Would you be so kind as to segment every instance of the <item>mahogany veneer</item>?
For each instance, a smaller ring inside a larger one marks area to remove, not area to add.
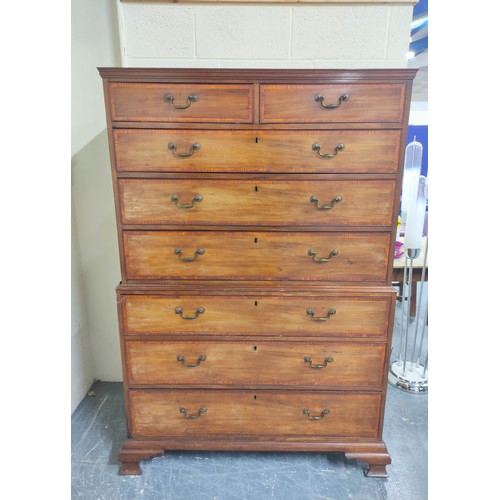
[[[386,465],[392,462],[382,438],[389,357],[396,295],[391,285],[392,258],[413,70],[246,70],[99,68],[104,87],[118,231],[122,281],[117,290],[126,409],[129,435],[120,452],[121,474],[141,474],[139,462],[171,450],[226,450],[339,451],[368,463],[367,477],[387,477]]]

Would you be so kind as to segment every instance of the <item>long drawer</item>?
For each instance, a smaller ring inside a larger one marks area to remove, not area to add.
[[[288,387],[303,386],[338,388],[345,386],[352,386],[358,388],[381,389],[386,347],[386,343],[372,343],[281,341],[275,342],[263,340],[230,342],[219,339],[206,341],[171,341],[167,342],[130,340],[125,342],[125,354],[127,359],[128,385],[153,384],[239,385],[283,385]]]
[[[360,173],[397,173],[401,135],[401,130],[312,130],[308,131],[234,130],[182,130],[118,129],[114,131],[116,167],[118,171],[225,172]]]
[[[309,392],[259,391],[205,390],[129,390],[130,419],[129,424],[132,437],[173,436],[207,437],[212,436],[292,436],[300,439],[314,436],[377,439],[382,393]]]
[[[117,121],[195,122],[236,123],[251,123],[253,119],[252,85],[246,84],[199,84],[125,83],[111,83],[109,87],[110,98],[111,118]]]
[[[320,84],[314,85],[304,84],[302,85],[261,85],[260,90],[261,99],[260,104],[260,111],[261,123],[316,123],[388,122],[400,122],[403,113],[405,89],[404,84]]]
[[[390,233],[377,232],[329,233],[250,232],[168,231],[124,231],[125,268],[129,279],[164,279],[168,278],[199,279],[313,280],[386,282],[389,254]]]
[[[255,225],[257,213],[259,218],[258,223],[264,225],[339,226],[391,226],[393,217],[393,209],[396,180],[350,180],[320,181],[309,180],[293,181],[258,181],[246,180],[174,179],[170,180],[152,179],[118,179],[122,224],[193,224],[216,225]]]
[[[154,336],[165,334],[200,334],[213,336],[228,335],[263,337],[270,335],[290,336],[343,337],[387,337],[388,319],[391,306],[392,295],[387,293],[350,295],[330,294],[305,297],[297,296],[288,296],[250,295],[246,296],[226,295],[222,296],[192,295],[178,295],[169,293],[164,295],[120,295],[124,335],[143,334]]]

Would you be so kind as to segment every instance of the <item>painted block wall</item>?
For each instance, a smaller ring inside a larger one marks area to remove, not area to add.
[[[306,5],[308,4],[246,5],[153,3],[118,1],[123,65],[134,67],[204,67],[313,68],[405,68],[413,5],[409,3],[396,5],[389,3]]]
[[[115,0],[73,0],[71,9],[72,19],[72,61],[71,118],[72,122],[71,177],[72,212],[71,259],[71,411],[73,412],[96,378],[119,380],[119,370],[120,358],[114,294],[114,288],[120,276],[117,261],[117,248],[109,157],[105,129],[106,125],[101,80],[95,66],[104,65],[120,65],[120,57],[117,14]]]
[[[115,0],[72,0],[72,17],[77,30],[73,37],[73,118],[72,189],[75,223],[74,244],[78,246],[73,256],[76,264],[73,313],[77,318],[72,338],[73,346],[75,393],[72,398],[74,403],[84,395],[82,381],[97,379],[108,381],[122,381],[115,293],[115,288],[120,279],[118,249],[109,158],[105,126],[102,87],[96,66],[167,67],[344,68],[405,68],[412,12],[412,3],[387,3],[308,5],[304,4],[254,5],[181,4],[165,2],[144,3]]]

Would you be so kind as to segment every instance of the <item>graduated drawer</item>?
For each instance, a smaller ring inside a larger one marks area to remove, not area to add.
[[[121,301],[124,335],[137,334],[157,335],[166,334],[240,335],[249,336],[284,335],[354,337],[386,337],[392,296],[386,292],[374,295],[361,294],[357,295],[326,294],[306,297],[296,296],[241,296],[226,295],[222,296],[198,295],[121,295]]]
[[[348,84],[260,85],[260,123],[327,123],[398,122],[402,121],[404,106],[405,84],[359,84]]]
[[[182,130],[118,129],[114,131],[116,166],[118,171],[222,172],[272,172],[361,173],[397,173],[401,130],[322,130],[301,131],[241,130],[235,131],[223,130]]]
[[[132,437],[160,436],[191,436],[195,437],[216,436],[288,436],[299,437],[323,436],[349,438],[351,437],[373,439],[377,438],[382,393],[312,392],[256,391],[212,390],[157,390],[129,390],[130,418],[129,423]]]
[[[331,233],[268,232],[150,231],[124,231],[123,235],[126,271],[128,278],[133,280],[178,278],[183,279],[213,279],[236,280],[240,279],[273,280],[277,279],[300,280],[363,281],[386,282],[389,259],[390,233],[375,232]]]
[[[110,83],[109,87],[111,118],[116,121],[137,121],[180,122],[251,123],[253,119],[252,85],[240,84],[174,84],[152,83]]]
[[[184,179],[180,180],[142,179],[118,179],[122,224],[180,224],[231,225],[258,225],[369,226],[388,226],[392,224],[396,182],[395,178],[391,180],[275,181]]]
[[[142,341],[128,340],[125,344],[129,385],[144,384],[250,385],[323,386],[335,387],[352,386],[362,388],[380,389],[382,385],[386,343],[310,342],[275,342],[259,340],[252,342],[194,341]]]

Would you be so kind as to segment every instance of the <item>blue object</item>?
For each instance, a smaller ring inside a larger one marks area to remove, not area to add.
[[[428,125],[408,125],[408,134],[406,144],[407,145],[415,139],[417,142],[421,143],[423,148],[422,155],[422,164],[421,175],[428,176]]]

